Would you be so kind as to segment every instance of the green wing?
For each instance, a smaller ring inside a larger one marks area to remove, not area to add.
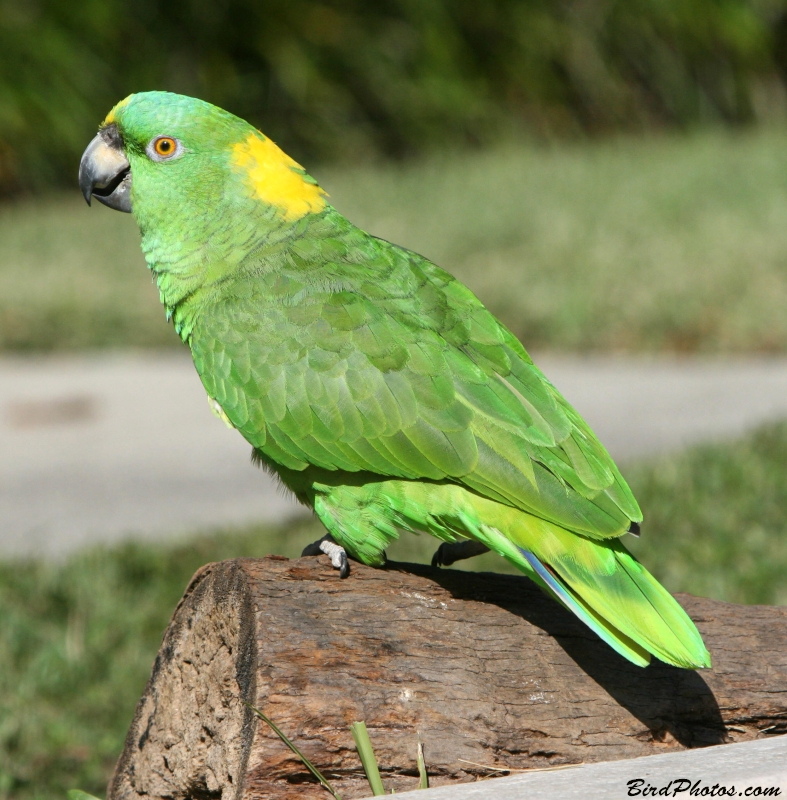
[[[366,471],[382,476],[455,481],[485,496],[593,537],[619,536],[642,516],[635,500],[611,459],[584,422],[542,374],[513,335],[489,313],[466,287],[420,256],[363,233],[338,216],[301,239],[267,251],[264,262],[252,262],[201,315],[191,342],[195,363],[207,391],[247,440],[273,462],[295,471],[311,465],[331,470]]]

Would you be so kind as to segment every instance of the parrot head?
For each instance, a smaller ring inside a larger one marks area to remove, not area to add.
[[[144,92],[130,95],[111,110],[81,158],[78,183],[89,205],[93,197],[113,209],[134,213],[142,229],[188,225],[215,216],[216,212],[264,214],[274,221],[292,221],[326,208],[325,193],[303,169],[249,123],[205,101],[166,92]]]

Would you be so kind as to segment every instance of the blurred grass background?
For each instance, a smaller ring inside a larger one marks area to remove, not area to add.
[[[784,352],[787,348],[787,161],[784,130],[775,127],[736,131],[717,130],[636,138],[626,135],[598,141],[542,144],[508,143],[480,152],[433,154],[405,164],[334,166],[313,170],[337,207],[364,229],[423,253],[464,281],[530,348],[635,352]],[[0,213],[0,349],[29,351],[111,346],[180,346],[165,318],[139,249],[139,236],[134,219],[98,206],[88,210],[77,191],[8,203]]]
[[[330,193],[334,204],[362,227],[427,255],[468,283],[531,349],[641,353],[780,353],[787,351],[787,88],[787,0],[509,0],[327,1],[217,0],[162,4],[147,0],[0,0],[0,354],[112,347],[177,347],[139,252],[137,227],[131,217],[84,205],[74,183],[79,156],[109,107],[130,92],[155,88],[195,94],[251,120],[309,168]],[[278,528],[215,532],[174,544],[84,550],[60,565],[42,561],[0,563],[0,800],[62,797],[76,786],[101,796],[169,615],[193,571],[207,560],[277,552],[293,556],[319,533],[314,523],[299,522]],[[643,539],[627,543],[668,588],[736,602],[787,603],[787,424],[766,427],[735,443],[704,446],[625,469],[648,519]],[[437,542],[408,535],[389,552],[396,559],[428,560]],[[465,565],[469,569],[506,569],[502,561],[488,555]]]

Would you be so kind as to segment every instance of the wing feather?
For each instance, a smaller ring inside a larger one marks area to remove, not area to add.
[[[520,343],[480,303],[470,291],[423,258],[362,233],[358,242],[325,249],[312,242],[278,268],[291,274],[255,271],[247,278],[252,290],[237,292],[204,315],[191,340],[195,361],[206,389],[241,432],[273,462],[301,471],[311,465],[331,470],[368,471],[381,476],[451,480],[485,496],[592,537],[619,536],[642,515],[618,469],[582,419],[535,366]],[[345,261],[326,263],[340,251]]]

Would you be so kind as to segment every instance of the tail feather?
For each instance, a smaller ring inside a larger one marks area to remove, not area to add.
[[[491,508],[485,501],[480,517],[484,523],[465,524],[469,534],[502,555],[543,586],[616,650],[634,663],[643,666],[648,664],[650,652],[667,663],[686,668],[710,667],[710,656],[694,624],[677,602],[625,548],[618,539],[592,540],[521,511],[497,504],[496,514],[490,514]]]
[[[710,656],[694,623],[676,601],[652,575],[630,554],[620,542],[615,541],[616,557],[621,566],[657,612],[662,616],[664,623],[686,650],[685,662],[679,666],[711,667]],[[651,650],[662,660],[668,661],[668,654],[660,652],[660,641],[653,640]]]
[[[605,619],[615,627],[662,660],[677,666],[693,668],[710,666],[710,657],[694,624],[672,596],[629,554],[618,540],[597,543],[575,536],[574,548],[589,550],[580,561],[574,552],[567,553],[565,557],[548,562],[566,583]],[[612,570],[606,565],[612,560]]]
[[[651,662],[650,653],[612,626],[566,586],[530,552],[520,548],[522,554],[536,573],[540,577],[557,600],[582,621],[611,647],[626,658],[639,666],[646,666]]]

